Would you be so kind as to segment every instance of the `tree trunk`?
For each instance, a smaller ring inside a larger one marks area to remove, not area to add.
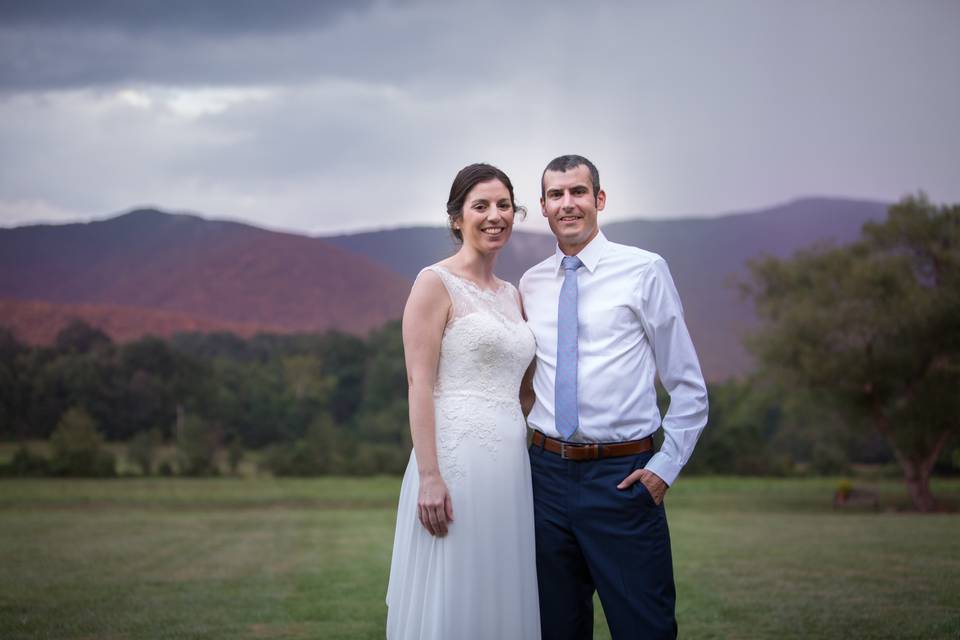
[[[174,430],[174,440],[178,443],[182,441],[182,433],[185,416],[184,406],[179,403],[176,406],[176,418]]]
[[[897,447],[889,421],[878,403],[874,401],[874,423],[877,429],[889,442],[904,473],[904,478],[908,494],[915,508],[921,512],[932,512],[936,506],[936,502],[930,488],[930,478],[933,467],[941,452],[954,433],[953,429],[948,429],[942,432],[926,455],[907,456]]]
[[[895,448],[895,454],[904,472],[904,479],[908,493],[916,509],[921,512],[932,512],[936,506],[936,502],[930,488],[930,478],[933,467],[942,450],[952,435],[950,431],[944,431],[925,457],[907,457]]]
[[[933,464],[927,465],[925,461],[914,459],[905,459],[899,456],[903,470],[907,491],[916,509],[921,512],[929,512],[934,510],[936,503],[930,488],[930,474]]]

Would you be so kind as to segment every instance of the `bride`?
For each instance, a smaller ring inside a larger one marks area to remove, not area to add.
[[[413,286],[403,316],[403,339],[409,388],[409,415],[414,448],[402,483],[387,597],[388,612],[386,633],[388,639],[428,638],[527,639],[540,637],[531,483],[525,423],[518,397],[521,380],[535,353],[534,337],[523,321],[517,289],[492,273],[496,257],[509,238],[517,210],[511,181],[501,170],[486,164],[473,164],[459,171],[452,185],[447,207],[452,233],[463,244],[456,254],[422,271]]]

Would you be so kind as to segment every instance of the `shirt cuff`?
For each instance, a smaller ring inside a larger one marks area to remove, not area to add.
[[[646,469],[654,473],[664,481],[668,486],[672,486],[681,471],[682,466],[677,464],[666,454],[661,451],[656,453],[645,466]]]

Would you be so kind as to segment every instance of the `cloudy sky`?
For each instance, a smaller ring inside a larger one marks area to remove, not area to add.
[[[519,199],[533,210],[523,228],[546,229],[537,211],[540,172],[548,159],[563,153],[585,154],[598,164],[608,196],[607,219],[704,215],[760,207],[807,195],[834,195],[889,200],[922,188],[936,201],[960,202],[960,1],[699,1],[541,2],[371,1],[3,0],[0,4],[0,226],[106,217],[142,204],[248,221],[262,226],[318,234],[417,224],[442,224],[449,183],[460,166],[477,161],[493,162],[512,175]]]

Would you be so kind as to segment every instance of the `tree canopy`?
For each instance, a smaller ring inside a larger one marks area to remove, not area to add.
[[[753,298],[762,325],[747,343],[764,368],[786,383],[817,391],[854,424],[872,426],[888,440],[903,470],[909,494],[919,510],[931,510],[936,506],[929,484],[930,472],[941,451],[960,431],[960,205],[937,207],[922,194],[905,198],[891,208],[885,221],[865,224],[860,241],[845,247],[814,247],[787,259],[769,257],[750,263],[751,279],[744,291]]]

